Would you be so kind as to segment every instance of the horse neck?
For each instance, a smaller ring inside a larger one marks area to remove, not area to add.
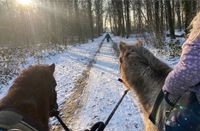
[[[168,72],[164,75],[159,77],[155,76],[157,77],[152,76],[151,71],[151,73],[147,71],[146,74],[142,74],[148,77],[144,77],[140,79],[135,82],[132,82],[131,85],[136,92],[137,96],[138,96],[141,103],[143,107],[146,112],[150,112],[157,96],[159,93],[164,83],[164,81]]]
[[[138,88],[143,88],[141,91],[140,89],[138,93],[138,90],[137,93],[142,104],[144,108],[147,112],[150,112],[154,104],[156,98],[160,91],[162,87],[164,82],[158,82],[154,81],[150,82],[145,82],[144,80],[144,85]]]
[[[9,91],[7,96],[3,98],[1,104],[0,103],[0,108],[11,108],[13,109],[22,115],[22,116],[34,121],[38,123],[37,124],[43,128],[43,129],[48,130],[49,108],[48,104],[49,102],[44,95],[46,94],[41,92],[30,91],[29,89],[23,88],[17,88],[15,87]],[[37,96],[40,95],[42,96]],[[30,97],[31,96],[33,97]]]
[[[149,112],[154,104],[155,100],[157,96],[161,90],[164,84],[164,82],[168,74],[172,69],[165,63],[161,61],[157,58],[149,51],[147,49],[143,48],[144,52],[142,56],[147,60],[148,65],[147,67],[142,64],[139,68],[140,72],[138,75],[139,80],[134,83],[136,83],[135,86],[137,86],[133,89],[136,89],[137,93],[144,108],[147,112]],[[131,80],[131,77],[130,78]]]

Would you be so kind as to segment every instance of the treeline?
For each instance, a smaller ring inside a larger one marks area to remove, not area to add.
[[[29,4],[24,5],[19,3],[15,0],[1,0],[0,3],[0,44],[23,44],[46,43],[51,43],[60,44],[58,43],[64,44],[76,42],[81,42],[91,38],[92,39],[95,37],[100,35],[103,31],[103,6],[104,0],[34,0]]]
[[[114,34],[123,36],[124,37],[129,37],[130,33],[136,33],[149,32],[154,40],[156,46],[162,46],[163,38],[167,30],[169,32],[168,35],[173,39],[180,36],[176,36],[175,33],[175,29],[182,30],[184,30],[186,35],[188,32],[188,27],[192,19],[200,9],[200,1],[198,0],[110,0],[109,2],[107,11],[109,15],[108,14],[108,19],[110,23],[111,28],[114,33]]]
[[[200,0],[32,0],[32,3],[28,5],[23,5],[16,2],[18,0],[0,0],[0,44],[24,44],[45,43],[59,43],[64,44],[76,42],[81,42],[98,36],[109,28],[116,35],[120,35],[127,38],[132,33],[148,33],[154,41],[156,47],[162,46],[164,37],[168,30],[168,35],[173,39],[180,36],[175,35],[175,29],[180,30],[184,30],[187,35],[189,24],[200,8]]]

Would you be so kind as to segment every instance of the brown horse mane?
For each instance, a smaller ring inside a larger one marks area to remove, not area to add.
[[[162,75],[167,75],[172,69],[165,63],[163,62],[153,55],[153,53],[151,53],[148,49],[144,47],[142,42],[141,41],[137,41],[134,45],[127,45],[126,44],[127,48],[132,48],[132,52],[133,51],[137,52],[141,58],[142,61],[140,61],[144,63],[142,64],[145,64],[155,71],[156,72],[161,74],[162,73],[164,74]],[[122,42],[121,41],[121,45],[123,45],[126,43]]]
[[[148,119],[150,112],[154,104],[156,97],[159,93],[169,72],[173,69],[172,68],[154,56],[147,48],[143,47],[142,42],[139,41],[133,45],[128,45],[123,42],[121,42],[119,47],[120,49],[120,74],[122,79],[129,87],[130,89],[131,87],[138,97],[140,102],[141,108],[143,110],[145,121],[144,119],[145,125],[145,130],[157,130]],[[161,116],[163,116],[162,113],[161,111]]]
[[[164,83],[165,78],[172,69],[166,64],[154,56],[149,50],[144,47],[143,48],[142,42],[139,41],[133,45],[128,45],[123,42],[120,43],[120,59],[123,59],[121,60],[126,62],[122,64],[123,67],[121,68],[122,72],[125,67],[126,67],[125,75],[126,77],[127,83],[136,90],[137,93],[140,98],[140,101],[144,104],[142,104],[145,108],[145,109],[149,111],[152,106],[155,100],[156,99],[151,96],[153,91],[157,95],[161,89]],[[136,63],[139,65],[135,66],[135,64]]]
[[[51,65],[35,65],[31,66],[26,69],[24,69],[20,75],[14,80],[13,85],[9,88],[8,93],[0,102],[0,109],[11,109],[17,112],[26,117],[28,117],[36,122],[37,122],[37,124],[42,126],[42,129],[48,130],[48,123],[49,115],[50,103],[51,105],[49,98],[50,98],[52,93],[53,87],[55,87],[56,82],[53,76],[55,65],[53,64]]]

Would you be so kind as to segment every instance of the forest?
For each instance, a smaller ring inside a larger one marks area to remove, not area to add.
[[[27,0],[0,0],[0,45],[5,45],[33,44],[42,43],[67,44],[84,41],[88,39],[92,39],[100,35],[106,31],[110,31],[115,35],[128,38],[130,34],[135,33],[142,34],[147,33],[151,35],[151,39],[156,47],[162,47],[166,35],[171,37],[171,39],[175,39],[177,37],[186,36],[189,30],[189,25],[192,19],[198,11],[200,7],[200,0],[30,0],[24,3],[22,2]],[[175,34],[175,30],[183,31],[183,34],[177,35]]]
[[[45,57],[41,54],[45,51],[52,51],[51,54],[55,54],[57,52],[63,51],[67,45],[72,45],[78,43],[83,43],[98,37],[102,35],[105,31],[124,38],[129,38],[131,34],[135,34],[138,37],[144,39],[146,43],[155,47],[161,49],[167,46],[171,48],[169,51],[171,56],[180,55],[181,50],[181,46],[189,31],[190,27],[190,23],[193,18],[200,9],[200,0],[0,0],[0,60],[1,72],[3,76],[0,81],[3,83],[12,78],[11,76],[18,73],[18,67],[17,65],[26,64],[26,57],[32,57],[36,58],[37,63],[40,63],[40,59]],[[15,65],[17,68],[13,68]]]

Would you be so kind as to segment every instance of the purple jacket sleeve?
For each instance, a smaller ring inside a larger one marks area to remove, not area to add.
[[[170,72],[165,81],[165,83],[163,87],[163,90],[165,90],[172,94],[177,95],[181,95],[191,87],[194,86],[200,82],[200,36],[199,36],[194,39],[196,40],[189,40],[189,39],[184,43],[182,52],[179,63],[176,65],[174,69]]]

